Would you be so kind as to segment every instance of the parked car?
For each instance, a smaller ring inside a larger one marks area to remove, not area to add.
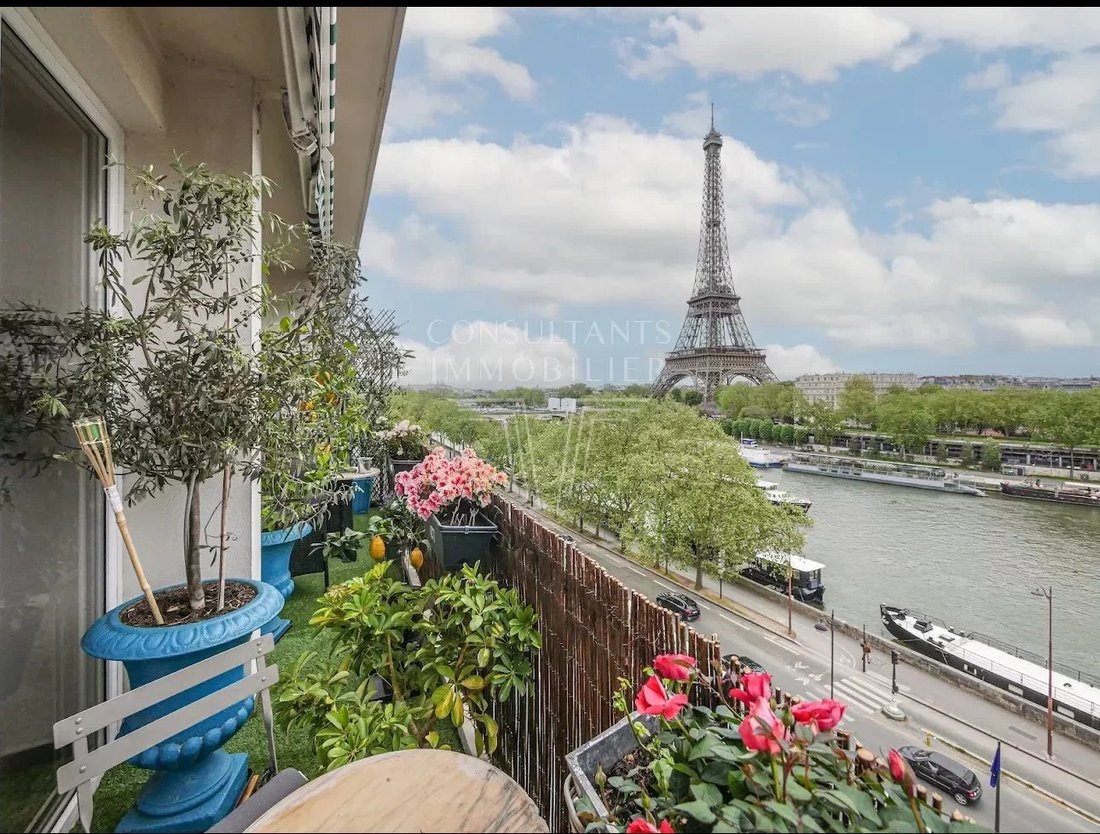
[[[905,746],[898,749],[899,754],[906,759],[917,776],[948,792],[960,805],[967,805],[977,801],[981,797],[982,791],[980,782],[973,772],[960,763],[940,753],[913,746]]]
[[[574,542],[575,540],[573,536],[569,534],[567,534],[562,537],[565,542]]]
[[[657,595],[656,600],[657,604],[678,614],[682,620],[691,621],[698,619],[700,615],[700,610],[696,602],[685,594],[672,592],[665,592]]]
[[[733,686],[736,682],[733,676],[733,669],[735,660],[739,666],[741,674],[748,673],[766,673],[765,667],[750,657],[731,653],[723,656],[722,661],[723,668],[722,683],[725,686]]]

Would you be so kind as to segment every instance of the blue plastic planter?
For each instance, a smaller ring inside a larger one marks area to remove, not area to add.
[[[285,600],[292,594],[295,586],[290,573],[290,558],[296,542],[312,533],[312,526],[305,522],[300,522],[292,527],[270,532],[263,532],[261,538],[261,580],[275,587]],[[277,642],[290,626],[289,621],[278,617],[273,617],[271,621],[263,626],[262,633],[271,633]]]
[[[369,513],[373,488],[377,479],[377,472],[373,474],[369,473],[349,475],[345,478],[354,484],[354,492],[352,502],[352,513],[357,514]]]
[[[130,759],[132,765],[156,771],[142,789],[134,805],[120,823],[116,832],[174,832],[203,831],[224,817],[234,807],[243,790],[247,775],[247,753],[228,754],[220,748],[247,721],[256,700],[251,696]],[[136,597],[100,617],[83,636],[81,646],[89,656],[123,662],[131,688],[136,688],[240,644],[281,610],[285,599],[274,587],[255,580],[232,580],[255,586],[258,595],[241,609],[199,622],[173,626],[137,627],[122,623],[121,613],[144,598]],[[176,695],[125,720],[119,735],[131,732],[206,695],[242,679],[244,670],[237,668]]]

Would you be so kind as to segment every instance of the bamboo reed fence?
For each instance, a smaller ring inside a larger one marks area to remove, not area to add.
[[[494,496],[491,513],[501,532],[486,570],[502,583],[517,590],[523,602],[533,607],[538,615],[543,647],[536,658],[534,693],[527,698],[513,698],[495,708],[500,743],[493,762],[512,776],[538,805],[552,832],[569,830],[564,792],[566,754],[614,724],[622,716],[615,711],[614,700],[621,677],[629,680],[631,694],[643,683],[643,670],[658,653],[683,653],[697,657],[700,673],[714,680],[721,674],[720,643],[716,636],[705,637],[679,621],[678,617],[626,586],[569,542],[564,541],[525,509],[499,493]],[[695,702],[706,696],[699,689]]]

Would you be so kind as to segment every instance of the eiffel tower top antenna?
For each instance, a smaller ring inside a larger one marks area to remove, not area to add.
[[[711,101],[711,130],[713,131],[715,128],[714,105]]]

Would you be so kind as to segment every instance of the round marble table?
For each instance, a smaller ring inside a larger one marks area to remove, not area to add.
[[[514,780],[488,763],[468,755],[443,750],[417,749],[384,754],[363,759],[314,779],[272,807],[245,830],[249,832],[450,832],[549,832],[546,823],[540,818],[537,806]]]

